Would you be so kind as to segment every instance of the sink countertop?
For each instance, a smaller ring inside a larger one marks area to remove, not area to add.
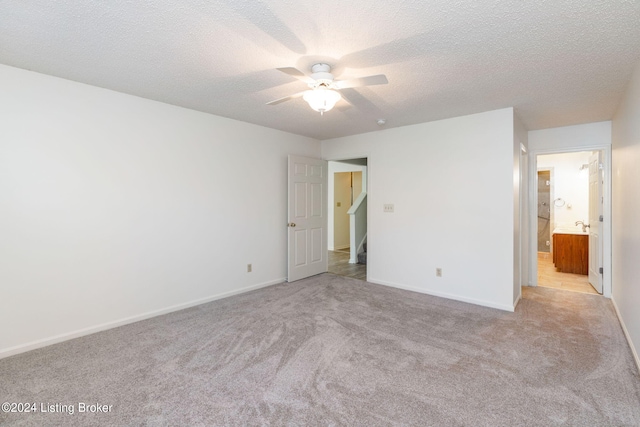
[[[554,229],[552,233],[555,234],[567,234],[584,235],[588,235],[588,231],[583,232],[581,226],[577,226],[575,227],[559,227]]]

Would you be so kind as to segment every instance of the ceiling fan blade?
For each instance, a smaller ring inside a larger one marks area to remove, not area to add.
[[[305,91],[301,92],[299,92],[292,95],[274,100],[267,103],[265,104],[268,105],[274,105],[291,100],[292,99],[298,98],[303,96]]]
[[[247,22],[251,23],[264,32],[264,34],[272,38],[293,52],[303,55],[307,53],[307,49],[304,44],[282,20],[273,12],[271,7],[264,1],[254,0],[249,2],[245,0],[227,2],[229,7],[237,13],[245,18]],[[271,46],[265,42],[264,46]]]
[[[309,77],[299,70],[295,68],[291,67],[286,67],[284,68],[278,68],[276,69],[280,71],[293,77],[306,83],[311,83],[315,81]]]
[[[356,90],[351,88],[347,88],[340,92],[344,100],[348,102],[356,109],[361,113],[375,117],[384,117],[384,114],[381,109],[368,99]]]
[[[354,107],[352,103],[345,97],[341,97],[341,98],[338,102],[334,108],[335,109],[343,112],[348,110]]]
[[[335,82],[336,87],[339,89],[351,88],[367,86],[376,85],[387,84],[388,81],[385,75],[381,74],[380,75],[376,75],[365,77],[348,80]]]

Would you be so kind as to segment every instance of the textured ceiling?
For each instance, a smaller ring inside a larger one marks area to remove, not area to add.
[[[640,0],[534,0],[389,0],[325,1],[293,0],[121,0],[99,1],[73,0],[0,0],[0,63],[320,139],[325,139],[377,130],[376,118],[385,118],[389,128],[513,106],[529,130],[611,119],[640,54]],[[351,105],[342,102],[323,116],[310,109],[301,98],[269,107],[264,103],[305,89],[305,84],[274,69],[294,66],[306,72],[314,62],[330,63],[338,80],[385,73],[389,85],[342,90]]]

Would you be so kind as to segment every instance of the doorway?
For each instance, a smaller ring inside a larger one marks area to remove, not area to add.
[[[334,178],[333,233],[334,233],[333,244],[334,251],[342,251],[350,253],[350,231],[351,226],[348,212],[356,199],[362,191],[362,171],[351,171],[349,172],[334,172]]]
[[[599,218],[593,216],[593,210],[602,211],[602,194],[595,194],[590,187],[589,164],[595,151],[570,152],[538,155],[536,159],[537,169],[537,201],[536,205],[537,223],[537,285],[570,291],[595,294],[601,293],[602,284],[600,275],[590,277],[589,270],[596,264],[602,267],[602,257],[597,233],[592,233],[590,223],[594,221],[594,228],[598,229]]]
[[[328,259],[329,265],[327,270],[331,273],[366,281],[367,271],[366,210],[367,180],[367,157],[328,162],[329,193],[328,198]],[[365,198],[364,205],[361,199]]]

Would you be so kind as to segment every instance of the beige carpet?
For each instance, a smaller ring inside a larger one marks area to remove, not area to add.
[[[515,314],[370,284],[362,281],[325,274],[294,283],[278,285],[0,360],[0,399],[4,402],[36,402],[38,413],[0,413],[0,425],[230,425],[461,426],[640,426],[640,379],[610,302],[604,297],[539,288],[527,288]],[[79,403],[111,405],[110,413],[79,413]],[[67,407],[67,412],[40,412],[42,402],[53,409]]]

